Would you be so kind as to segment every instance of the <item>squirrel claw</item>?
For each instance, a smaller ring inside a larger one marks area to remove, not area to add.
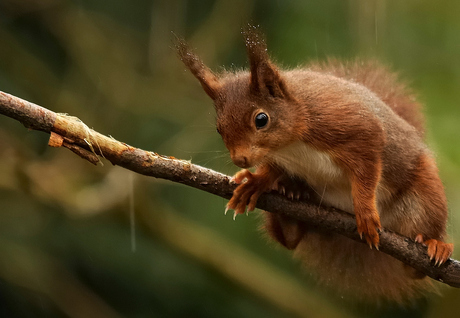
[[[280,194],[285,195],[286,193],[285,188],[286,187],[282,186],[280,188]]]
[[[414,241],[418,243],[424,245],[422,246],[426,246],[425,242],[424,244],[423,235],[421,234],[419,234],[415,237]]]
[[[438,258],[436,258],[434,266],[435,266],[439,267],[441,264],[441,260]]]
[[[306,199],[309,197],[308,189],[308,185],[304,182],[300,180],[284,175],[275,180],[271,188],[271,189],[286,197],[291,200],[295,200]]]

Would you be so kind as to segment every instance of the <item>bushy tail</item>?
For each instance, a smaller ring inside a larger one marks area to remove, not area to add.
[[[392,108],[394,112],[410,124],[415,127],[423,138],[425,130],[424,125],[424,117],[421,111],[421,106],[416,100],[414,93],[410,91],[405,84],[399,81],[397,74],[389,71],[387,68],[375,61],[358,61],[344,62],[334,59],[328,59],[328,62],[318,63],[314,63],[308,66],[313,71],[327,73],[363,85],[373,92],[385,103]]]
[[[407,305],[430,292],[436,292],[436,288],[427,277],[415,277],[416,271],[390,256],[381,252],[371,249],[364,244],[332,234],[308,232],[295,251],[298,257],[302,259],[307,269],[324,285],[329,287],[341,297],[375,304],[398,303],[402,305]]]

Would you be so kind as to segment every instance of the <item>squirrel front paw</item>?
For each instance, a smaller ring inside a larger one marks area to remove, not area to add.
[[[371,248],[375,247],[378,251],[379,239],[379,232],[381,229],[380,219],[378,214],[376,211],[374,212],[371,211],[371,213],[356,213],[357,230],[362,240],[363,237],[367,240],[366,241]]]
[[[236,183],[240,185],[234,190],[233,195],[229,202],[227,204],[225,212],[226,212],[230,209],[234,210],[234,219],[239,214],[244,214],[246,207],[248,212],[254,210],[258,199],[261,194],[270,190],[273,182],[265,174],[253,173],[246,169],[245,169],[238,172],[232,179]]]

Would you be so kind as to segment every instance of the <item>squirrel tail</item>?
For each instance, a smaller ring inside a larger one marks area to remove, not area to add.
[[[299,221],[298,226],[303,226],[305,231],[301,238],[293,245],[287,244],[276,235],[279,231],[273,228],[280,219],[279,215],[263,211],[265,222],[261,229],[270,237],[294,252],[295,257],[301,261],[310,275],[321,285],[341,298],[365,303],[380,304],[399,304],[404,306],[424,297],[431,292],[437,293],[438,289],[427,276],[417,271],[411,267],[386,254],[370,248],[366,245],[344,237],[338,234],[322,232],[318,229],[311,228]],[[290,220],[285,218],[283,234],[286,235],[286,224]],[[291,220],[291,227],[287,232],[291,231],[293,224]]]
[[[373,303],[395,302],[403,305],[422,297],[428,292],[437,292],[436,288],[428,277],[421,276],[415,270],[390,256],[371,249],[366,245],[334,235],[316,232],[309,232],[301,242],[296,250],[297,257],[301,258],[304,264],[321,284],[331,288],[342,297]]]

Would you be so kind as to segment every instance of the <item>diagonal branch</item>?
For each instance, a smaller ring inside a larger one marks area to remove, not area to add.
[[[99,162],[99,156],[104,157],[112,163],[143,175],[165,179],[183,184],[229,199],[236,185],[231,182],[228,176],[186,161],[164,156],[130,146],[92,130],[76,117],[56,113],[37,105],[0,91],[0,113],[19,121],[27,128],[46,132],[50,134],[49,145],[55,147],[66,147],[78,155],[94,164]],[[336,232],[356,241],[365,242],[360,239],[357,233],[355,220],[353,216],[342,211],[332,208],[319,207],[315,202],[303,201],[291,201],[280,195],[271,193],[262,195],[258,200],[257,207],[274,213],[281,213],[306,222],[323,230]],[[386,253],[424,273],[430,277],[454,287],[460,287],[460,262],[451,259],[439,267],[434,266],[430,261],[426,253],[426,248],[410,239],[385,229],[380,233],[380,251]]]

